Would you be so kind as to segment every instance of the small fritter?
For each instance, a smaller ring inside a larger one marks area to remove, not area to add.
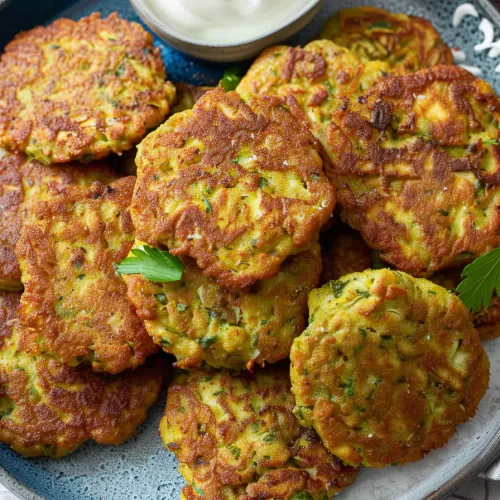
[[[334,207],[334,192],[324,173],[320,146],[301,121],[296,120],[278,98],[248,95],[244,100],[235,92],[226,92],[220,87],[206,93],[193,108],[173,116],[140,144],[136,160],[138,175],[132,207],[132,215],[139,239],[155,247],[167,247],[172,254],[193,257],[206,275],[217,279],[221,285],[233,288],[242,288],[277,274],[281,264],[287,257],[305,250],[316,238],[321,227],[328,219]]]
[[[22,333],[16,322],[20,293],[0,292],[0,441],[9,445],[17,452],[28,457],[43,455],[54,457],[60,457],[75,450],[79,445],[90,439],[102,444],[118,445],[133,435],[140,424],[146,419],[148,410],[158,398],[168,366],[159,357],[134,372],[128,372],[114,377],[104,374],[96,374],[88,367],[70,368],[55,361],[32,356],[18,349],[18,342]]]
[[[357,469],[345,465],[326,450],[313,430],[302,427],[293,414],[294,399],[290,389],[289,363],[282,363],[253,373],[243,372],[237,377],[226,371],[197,371],[178,374],[169,388],[166,411],[160,425],[160,433],[166,447],[176,455],[180,463],[179,469],[186,481],[181,497],[190,500],[208,499],[227,500],[301,499],[320,500],[332,497],[355,480]]]
[[[331,40],[335,43],[350,50],[362,60],[367,61],[377,60],[386,61],[399,72],[404,73],[417,71],[421,69],[441,64],[450,65],[454,63],[451,51],[443,41],[431,22],[423,18],[399,13],[392,13],[376,7],[361,7],[341,9],[326,23],[321,32],[320,38]]]
[[[280,271],[276,276],[256,283],[248,288],[235,292],[218,285],[215,280],[204,275],[191,258],[184,258],[184,273],[181,281],[161,284],[148,281],[141,275],[124,276],[128,289],[128,296],[153,339],[163,350],[177,357],[176,367],[186,369],[201,367],[204,361],[213,367],[238,370],[247,368],[252,371],[255,364],[273,363],[288,357],[293,339],[303,331],[306,325],[308,293],[318,284],[321,271],[321,261],[319,245],[315,243],[310,250],[291,257],[282,264]]]
[[[375,467],[412,462],[421,459],[427,453],[446,444],[458,425],[473,417],[489,383],[489,361],[464,305],[455,295],[426,280],[388,269],[380,269],[351,274],[311,292],[309,299],[310,325],[295,341],[290,354],[292,387],[297,403],[295,413],[304,425],[314,427],[327,448],[347,464]]]
[[[214,87],[206,86],[195,86],[183,82],[175,84],[176,92],[176,97],[171,110],[172,114],[173,114],[187,110],[192,109],[198,100],[207,92],[214,89]]]
[[[380,83],[358,103],[352,103],[332,115],[335,132],[328,140],[333,167],[326,172],[335,185],[343,219],[360,232],[365,240],[388,263],[413,275],[425,276],[447,267],[460,267],[500,245],[500,153],[499,138],[500,102],[490,86],[463,69],[452,66],[437,66],[413,74],[392,78]]]
[[[315,136],[321,140],[330,136],[330,116],[332,112],[345,106],[346,101],[357,98],[390,73],[392,67],[387,63],[378,61],[363,62],[354,54],[328,40],[317,40],[303,47],[276,46],[265,49],[253,64],[236,89],[242,96],[251,93],[274,95],[283,99],[297,118],[306,120]]]
[[[163,122],[168,113],[176,91],[171,83],[165,81],[166,75],[159,49],[153,47],[153,37],[138,24],[120,19],[115,13],[102,20],[98,12],[76,22],[68,19],[60,19],[47,27],[38,27],[20,34],[7,46],[0,60],[0,144],[8,149],[25,152],[46,164],[103,158],[112,152],[118,152],[129,149],[146,135],[147,131]]]
[[[15,253],[15,246],[21,230],[21,211],[26,214],[30,208],[30,204],[40,199],[50,200],[57,196],[62,187],[72,184],[88,185],[96,180],[108,183],[117,178],[116,173],[105,164],[95,162],[86,166],[75,164],[47,167],[36,161],[28,161],[24,154],[18,153],[9,154],[0,149],[0,206],[2,210],[2,215],[0,219],[0,289],[11,291],[22,290],[21,274]],[[25,191],[27,196],[22,196]]]
[[[23,193],[21,172],[19,167],[23,164],[24,159],[22,155],[10,155],[1,150],[0,167],[0,290],[18,291],[22,289],[21,274],[15,253],[15,246],[19,235],[21,224],[19,211],[23,201]]]
[[[372,253],[370,249],[363,240],[358,232],[353,230],[348,225],[343,225],[334,229],[323,235],[322,239],[327,240],[325,248],[322,252],[323,268],[321,280],[324,283],[332,280],[336,280],[347,274],[357,272],[361,272],[372,267]]]
[[[113,265],[127,256],[134,242],[134,229],[130,218],[129,207],[135,179],[127,176],[107,185],[97,181],[87,186],[73,185],[63,188],[56,199],[37,203],[23,225],[16,249],[25,289],[19,319],[25,328],[21,346],[32,354],[43,355],[72,366],[89,361],[94,370],[115,373],[141,365],[149,354],[157,349],[126,297],[126,285],[115,273]]]

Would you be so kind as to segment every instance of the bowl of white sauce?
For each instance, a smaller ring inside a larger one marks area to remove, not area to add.
[[[145,23],[159,36],[168,43],[179,50],[193,56],[217,62],[232,62],[251,58],[267,46],[276,44],[293,35],[311,21],[325,0],[130,0],[132,5]]]

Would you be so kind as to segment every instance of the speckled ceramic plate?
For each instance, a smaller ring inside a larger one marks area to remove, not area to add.
[[[163,448],[157,429],[165,401],[163,396],[148,420],[135,437],[121,447],[106,447],[90,444],[84,446],[73,455],[58,461],[45,458],[25,460],[6,447],[0,445],[0,481],[22,499],[78,500],[177,499],[184,482],[177,471],[176,458]],[[390,467],[383,470],[362,470],[355,485],[340,495],[345,500],[407,500],[444,498],[464,481],[483,470],[500,452],[500,340],[485,343],[491,361],[492,375],[490,386],[475,419],[463,426],[445,448],[431,453],[425,460],[403,467]],[[0,46],[4,45],[17,31],[64,16],[76,19],[97,10],[106,15],[116,10],[125,18],[140,21],[126,0],[90,0],[71,2],[60,0],[11,0],[0,14]],[[388,9],[422,16],[431,19],[449,45],[459,47],[467,53],[467,64],[481,67],[484,77],[500,93],[500,75],[493,71],[500,61],[487,58],[486,53],[475,55],[472,48],[482,38],[477,30],[479,19],[466,18],[458,29],[452,28],[451,19],[459,0],[392,0],[377,4]],[[173,81],[187,81],[200,84],[213,84],[220,78],[224,67],[189,58],[157,41],[162,50],[170,77]],[[327,18],[340,7],[365,4],[370,2],[328,0],[318,16],[309,26],[293,39],[291,43],[305,43],[313,37]],[[500,37],[500,16],[494,7],[485,0],[478,0],[476,4],[479,12],[496,24],[496,35]]]

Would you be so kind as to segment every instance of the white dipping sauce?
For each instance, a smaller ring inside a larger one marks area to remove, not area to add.
[[[260,37],[293,20],[305,7],[315,2],[311,0],[145,0],[151,11],[165,24],[174,29],[185,38],[203,43],[229,45]]]

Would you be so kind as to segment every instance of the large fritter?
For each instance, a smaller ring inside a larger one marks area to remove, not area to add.
[[[284,262],[278,274],[237,292],[222,287],[212,278],[206,277],[191,259],[184,258],[184,273],[181,281],[161,284],[148,281],[140,275],[125,276],[129,297],[136,309],[138,316],[144,320],[147,330],[157,344],[177,358],[177,367],[186,369],[202,366],[203,361],[214,367],[238,370],[247,368],[251,370],[255,364],[273,363],[288,357],[293,339],[301,333],[306,326],[308,293],[318,284],[321,267],[320,246],[316,244],[310,250],[291,257]]]
[[[444,268],[462,265],[500,245],[500,155],[499,136],[500,103],[491,86],[462,69],[452,66],[439,66],[413,74],[389,79],[379,84],[359,103],[354,103],[334,113],[330,137],[324,137],[334,165],[327,173],[336,187],[343,218],[360,231],[366,242],[380,253],[381,258],[397,268],[415,275],[426,275]]]
[[[153,47],[153,37],[139,25],[120,19],[115,13],[104,20],[96,13],[77,22],[67,19],[60,19],[47,27],[38,27],[18,35],[6,48],[0,62],[0,145],[12,150],[25,152],[46,164],[102,158],[112,152],[119,152],[130,148],[144,137],[148,130],[160,124],[168,113],[175,91],[172,84],[165,82],[165,71],[159,50]]]
[[[305,250],[315,239],[321,227],[328,219],[334,207],[334,192],[324,174],[320,147],[303,123],[296,120],[279,99],[266,96],[247,96],[243,101],[236,92],[224,92],[220,87],[205,94],[192,109],[175,115],[140,143],[137,159],[138,175],[132,208],[132,215],[139,239],[155,247],[166,246],[172,254],[191,256],[206,275],[216,278],[220,284],[233,288],[242,288],[278,273],[281,264],[287,257]]]
[[[45,200],[54,199],[65,186],[73,184],[87,185],[96,180],[108,183],[117,178],[114,171],[104,164],[96,162],[86,166],[75,164],[47,167],[34,160],[30,161],[26,159],[25,155],[20,153],[7,154],[0,150],[0,205],[2,212],[0,219],[0,289],[15,291],[22,289],[21,274],[15,253],[15,246],[21,230],[21,212],[28,216],[30,205],[41,199]]]
[[[326,40],[317,40],[303,47],[276,46],[265,49],[253,64],[236,89],[242,95],[253,93],[275,95],[283,99],[296,117],[307,120],[314,134],[321,139],[328,130],[331,112],[345,106],[346,101],[357,98],[390,73],[391,68],[388,63],[377,61],[363,62],[357,56],[346,49]]]
[[[160,424],[160,432],[166,447],[176,455],[180,463],[180,471],[186,480],[182,498],[189,500],[210,499],[227,500],[302,499],[321,500],[332,497],[354,481],[357,470],[344,464],[326,450],[313,430],[302,427],[293,414],[294,400],[290,390],[289,365],[285,363],[258,370],[253,374],[246,372],[234,377],[227,371],[199,371],[178,374],[169,388],[166,412]]]
[[[431,23],[425,19],[400,13],[392,13],[376,7],[365,7],[342,9],[326,23],[321,32],[320,37],[324,39],[329,39],[337,44],[350,50],[361,59],[367,61],[377,60],[386,61],[399,72],[410,72],[440,64],[453,64],[453,55]]]
[[[88,367],[71,368],[52,360],[32,356],[19,349],[19,339],[22,335],[22,330],[16,323],[20,295],[16,293],[0,292],[0,441],[9,445],[17,452],[25,456],[35,456],[42,455],[60,457],[72,451],[86,441],[92,439],[101,444],[118,445],[133,435],[140,424],[146,419],[148,410],[158,398],[167,366],[159,358],[133,372],[129,372],[113,377],[103,374],[96,374]]]
[[[134,184],[134,177],[126,177],[107,185],[97,181],[87,186],[73,185],[65,187],[54,200],[37,202],[24,224],[16,248],[25,289],[22,299],[20,320],[25,329],[22,340],[22,347],[32,353],[44,355],[73,366],[83,362],[90,362],[94,370],[115,373],[143,364],[147,355],[155,351],[156,347],[126,298],[126,286],[115,273],[113,265],[127,256],[134,241],[134,231],[129,212],[129,206]]]
[[[328,449],[348,464],[379,467],[416,461],[433,449],[443,446],[453,434],[457,425],[473,417],[489,383],[489,361],[464,305],[455,295],[422,278],[413,278],[405,273],[383,269],[351,274],[311,292],[309,300],[310,324],[303,334],[295,340],[290,354],[292,387],[297,403],[295,413],[304,425],[314,427]]]

